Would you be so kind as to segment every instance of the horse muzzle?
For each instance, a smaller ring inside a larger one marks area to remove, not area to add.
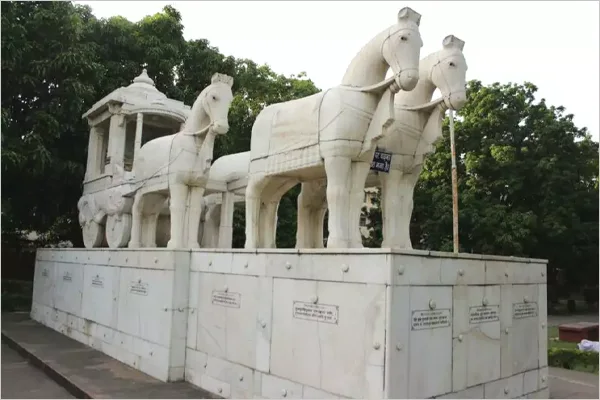
[[[409,91],[413,90],[416,86],[418,82],[419,78],[419,71],[416,69],[407,69],[402,71],[396,79],[397,85],[404,91]]]
[[[466,91],[461,91],[459,92],[454,92],[449,95],[444,97],[444,102],[446,106],[450,109],[455,110],[459,110],[466,104],[467,100]]]
[[[225,134],[227,133],[229,129],[229,125],[227,121],[217,121],[213,123],[212,130],[217,134]]]

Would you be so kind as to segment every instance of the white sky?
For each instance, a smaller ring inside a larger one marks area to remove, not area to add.
[[[409,6],[422,15],[420,30],[424,43],[421,53],[422,57],[441,48],[442,39],[451,33],[466,42],[464,51],[469,67],[466,79],[479,79],[485,84],[531,81],[539,88],[537,98],[546,98],[548,104],[567,107],[565,112],[575,114],[574,121],[578,127],[587,127],[594,138],[598,141],[599,125],[599,1],[521,1],[501,2],[479,1],[379,1],[170,1],[79,1],[91,6],[96,17],[123,16],[132,21],[137,21],[147,15],[157,13],[167,4],[171,4],[182,13],[185,39],[207,39],[224,54],[268,64],[275,72],[289,75],[305,71],[320,89],[324,89],[338,84],[350,61],[363,45],[379,32],[395,22],[397,13],[403,6]]]

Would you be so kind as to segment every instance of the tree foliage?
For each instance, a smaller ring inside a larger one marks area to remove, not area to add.
[[[565,113],[564,107],[549,106],[544,99],[536,102],[535,95],[537,88],[532,84],[494,84],[486,86],[477,80],[468,83],[469,102],[458,113],[455,129],[457,156],[459,203],[459,238],[462,252],[531,257],[549,259],[551,268],[564,268],[571,283],[577,284],[588,280],[598,282],[598,143],[592,140],[586,129],[578,129],[573,122],[573,115]],[[435,153],[428,157],[415,191],[414,208],[411,224],[411,237],[414,248],[452,251],[452,228],[451,163],[448,121],[444,121],[443,136],[436,144]],[[372,210],[368,215],[375,233],[373,246],[378,244],[381,220],[378,210]]]
[[[96,81],[104,70],[95,53],[95,48],[87,43],[92,30],[90,9],[61,2],[2,2],[2,62],[2,231],[4,236],[16,235],[23,231],[47,231],[60,225],[63,234],[73,215],[73,200],[78,198],[84,171],[85,150],[87,146],[86,127],[80,117],[97,98]]]

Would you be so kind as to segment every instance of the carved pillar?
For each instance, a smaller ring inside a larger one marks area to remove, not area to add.
[[[133,159],[135,160],[141,147],[142,136],[143,124],[143,116],[142,112],[137,114],[136,127],[135,135],[134,150],[134,157]]]
[[[221,212],[218,243],[218,248],[232,248],[233,219],[234,208],[235,200],[235,196],[233,192],[225,192],[222,196]]]
[[[116,166],[120,167],[117,169],[123,170],[124,166],[124,157],[126,133],[124,115],[115,113],[110,117],[109,140],[109,151],[111,170],[114,174]]]
[[[106,162],[109,155],[108,146],[108,141],[109,139],[107,130],[97,126],[96,129],[98,144],[97,149],[96,170],[98,175],[106,173]]]
[[[96,126],[92,126],[90,129],[88,145],[88,149],[87,162],[84,181],[90,180],[96,177],[99,173],[98,167],[99,161],[98,157],[99,153],[99,148],[100,144],[98,128]]]

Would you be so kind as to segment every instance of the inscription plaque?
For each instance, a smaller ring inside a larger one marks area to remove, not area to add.
[[[241,295],[240,293],[220,291],[212,291],[212,304],[215,305],[232,308],[240,308],[241,304]]]
[[[96,276],[92,278],[91,285],[94,287],[103,288],[104,286],[104,278],[99,276],[100,275],[96,275]]]
[[[294,301],[293,306],[293,316],[294,318],[326,323],[333,324],[338,324],[339,312],[339,306],[334,305],[307,303],[298,301]]]
[[[380,172],[389,173],[391,165],[392,154],[378,149],[374,153],[373,159],[370,168],[372,170]]]
[[[475,306],[469,308],[469,321],[471,325],[479,324],[483,323],[499,321],[499,305],[492,305],[490,306]]]
[[[71,282],[72,280],[72,274],[68,272],[64,272],[66,273],[63,276],[63,281]]]
[[[520,319],[536,317],[538,316],[537,303],[535,302],[528,303],[513,303],[513,319]]]
[[[42,271],[42,276],[44,277],[48,277],[49,273],[48,274],[48,269],[46,268],[45,267]]]
[[[411,330],[420,330],[442,328],[451,326],[451,309],[437,309],[435,310],[420,310],[412,311],[412,323]]]
[[[148,294],[148,283],[144,282],[141,281],[141,279],[137,281],[132,281],[130,285],[130,293],[138,295],[147,296]]]

